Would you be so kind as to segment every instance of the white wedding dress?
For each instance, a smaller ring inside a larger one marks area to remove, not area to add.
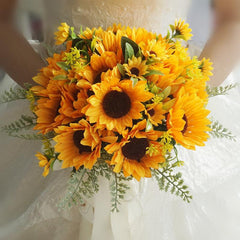
[[[150,179],[143,180],[139,183],[131,182],[131,189],[127,195],[125,201],[121,204],[119,213],[110,213],[110,197],[107,181],[100,179],[101,185],[99,193],[82,207],[76,207],[59,212],[56,206],[60,199],[64,197],[70,172],[70,170],[53,171],[45,180],[41,175],[42,171],[38,166],[38,161],[33,155],[42,148],[39,142],[30,142],[8,137],[8,136],[0,132],[0,240],[67,240],[164,240],[232,240],[239,239],[240,233],[240,138],[240,127],[239,123],[240,115],[240,91],[237,87],[227,96],[220,96],[210,100],[208,107],[212,111],[212,115],[233,132],[237,137],[237,142],[213,139],[209,140],[205,147],[192,151],[179,148],[180,158],[185,161],[185,166],[179,169],[183,174],[186,183],[189,187],[194,198],[190,204],[186,203],[169,193],[160,192],[156,184]],[[46,26],[46,43],[53,44],[53,33],[60,22],[66,21],[77,28],[81,26],[95,27],[99,26],[106,27],[114,23],[120,23],[131,26],[141,27],[164,34],[169,24],[173,23],[176,18],[185,18],[191,0],[141,0],[137,1],[131,0],[116,1],[112,0],[46,0],[45,14]],[[0,125],[16,120],[23,113],[28,113],[28,103],[12,102],[12,103],[0,105]],[[232,72],[224,84],[240,81],[240,72],[238,69]],[[7,89],[15,83],[7,76],[0,83],[0,91]]]

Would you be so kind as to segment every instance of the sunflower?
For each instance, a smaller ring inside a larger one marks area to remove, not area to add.
[[[204,77],[208,78],[213,75],[212,72],[213,69],[212,64],[209,59],[203,58],[200,63],[199,68],[201,71]]]
[[[30,91],[34,93],[35,95],[40,96],[41,96],[42,91],[45,90],[48,85],[50,79],[47,77],[41,72],[37,74],[38,75],[32,78],[35,83],[37,83],[37,85],[32,87],[31,87]]]
[[[73,121],[77,119],[82,117],[83,115],[81,112],[82,109],[87,103],[86,99],[88,98],[87,93],[87,91],[82,89],[78,89],[75,84],[65,84],[61,89],[61,108],[59,109],[59,113],[71,119],[70,121]],[[69,120],[67,119],[62,123],[65,124],[69,122]]]
[[[145,107],[142,103],[147,101],[153,97],[153,94],[145,90],[146,85],[146,81],[138,81],[134,87],[131,80],[124,80],[120,81],[120,79],[112,77],[113,78],[107,78],[99,84],[92,85],[92,89],[95,95],[92,96],[87,100],[89,104],[83,109],[83,113],[87,116],[90,123],[97,123],[99,126],[104,125],[109,130],[116,129],[120,133],[127,127],[132,127],[132,120],[141,118],[142,116],[141,112],[144,111]]]
[[[195,58],[192,59],[187,61],[186,67],[182,73],[181,74],[183,78],[185,81],[180,87],[184,87],[186,92],[191,93],[196,93],[198,97],[202,99],[206,103],[208,100],[208,95],[206,91],[206,81],[210,79],[208,77],[204,77],[200,69],[199,68],[200,62]],[[178,91],[177,91],[172,95],[176,96]],[[179,88],[180,91],[181,88]]]
[[[114,172],[119,173],[122,169],[125,177],[131,176],[131,175],[139,181],[143,177],[151,177],[151,168],[159,169],[159,163],[166,161],[162,155],[161,146],[156,140],[160,137],[160,133],[155,131],[150,131],[148,132],[144,131],[146,127],[146,120],[143,120],[135,125],[129,133],[127,129],[124,133],[123,137],[120,142],[113,143],[106,146],[105,148],[108,153],[113,154],[110,164],[115,166],[113,170]],[[150,153],[148,150],[150,148],[155,149],[155,151]]]
[[[52,160],[48,160],[48,158],[44,155],[38,152],[35,156],[39,159],[39,165],[40,167],[44,167],[44,171],[42,175],[45,177],[49,174],[50,165]]]
[[[170,49],[169,49],[171,45],[169,44],[165,41],[161,39],[157,40],[156,39],[152,39],[150,42],[149,40],[147,44],[143,42],[139,45],[145,57],[149,57],[160,60],[161,59],[166,59],[169,53],[170,53]]]
[[[92,39],[95,35],[97,36],[101,35],[101,34],[103,31],[104,30],[100,27],[96,29],[96,28],[91,29],[87,27],[83,32],[78,35],[80,38],[87,39]]]
[[[175,36],[180,36],[186,41],[190,40],[192,36],[191,32],[193,31],[189,28],[189,24],[185,24],[185,21],[180,19],[175,21],[175,26],[174,24],[173,28],[175,31],[174,37]]]
[[[118,33],[116,32],[120,30],[121,31],[122,31],[126,28],[124,27],[122,27],[121,24],[116,24],[114,23],[113,25],[107,28],[107,31],[110,31],[114,33],[114,34]]]
[[[37,84],[46,88],[49,82],[49,78],[45,76],[42,72],[41,72],[36,75],[38,76],[33,77],[33,81],[37,83]]]
[[[60,153],[58,159],[63,161],[62,168],[74,167],[77,169],[84,164],[85,168],[91,169],[97,160],[100,156],[101,144],[101,140],[96,129],[87,122],[87,121],[83,119],[76,123],[71,123],[70,126],[59,126],[55,131],[58,135],[53,139],[57,143],[55,146],[55,151]]]
[[[100,56],[96,54],[93,54],[91,58],[90,64],[93,70],[97,72],[101,71],[105,69],[111,69],[117,65],[118,61],[116,54],[113,52],[112,52],[107,51],[100,55]]]
[[[206,83],[204,79],[202,78],[195,78],[191,80],[186,82],[186,83],[182,85],[184,87],[185,91],[191,94],[195,94],[206,103],[208,102],[208,94],[206,90]],[[179,92],[181,89],[180,87],[180,89]],[[177,96],[177,93],[176,94]]]
[[[87,89],[91,88],[92,83],[93,84],[95,77],[96,79],[96,74],[95,72],[90,66],[86,65],[81,69],[72,71],[71,75],[70,77],[69,75],[69,79],[76,79],[77,81],[77,86],[81,88]]]
[[[56,94],[50,94],[48,98],[40,98],[37,102],[37,109],[35,113],[37,117],[37,123],[34,128],[35,130],[39,130],[44,134],[45,134],[51,131],[56,127],[61,125],[62,124],[62,120],[64,120],[57,116],[59,116],[59,112],[61,98],[60,95]]]
[[[52,79],[57,76],[67,76],[68,72],[62,68],[58,66],[58,63],[63,61],[64,56],[64,52],[61,53],[63,54],[54,54],[53,57],[47,59],[48,65],[47,67],[42,68],[42,71],[44,75],[50,79]]]
[[[108,52],[114,52],[117,56],[118,61],[121,61],[123,57],[121,45],[121,39],[124,34],[119,28],[115,33],[111,31],[108,31],[102,32],[100,36],[99,36],[102,40],[96,44],[96,49],[100,54],[101,56],[105,51]]]
[[[102,43],[104,47],[105,51],[117,52],[117,48],[118,46],[116,40],[117,42],[116,36],[113,32],[109,31],[106,31],[101,34]]]
[[[34,129],[39,130],[44,134],[48,132],[53,130],[56,127],[62,124],[64,120],[66,120],[67,116],[62,115],[59,111],[61,107],[61,99],[65,100],[61,97],[62,93],[62,89],[65,84],[65,81],[51,80],[50,80],[46,89],[44,88],[39,92],[36,93],[36,96],[41,97],[37,100],[36,104],[37,103],[36,107],[34,111],[37,117],[37,123]],[[67,122],[71,121],[71,119],[70,118]]]
[[[62,24],[58,27],[58,31],[55,33],[56,37],[55,36],[56,41],[56,45],[60,45],[64,43],[67,39],[69,37],[69,33],[70,27],[65,23],[60,23]]]
[[[150,121],[154,126],[159,126],[157,125],[162,124],[162,120],[166,119],[165,118],[165,115],[167,111],[163,109],[163,103],[161,102],[157,104],[155,103],[148,105],[147,110],[146,108],[145,113]]]
[[[147,77],[148,81],[155,84],[155,85],[161,89],[164,89],[170,86],[171,86],[172,90],[172,93],[179,89],[179,86],[184,83],[185,83],[186,79],[185,77],[181,75],[183,73],[185,66],[180,64],[179,62],[179,58],[176,56],[171,56],[166,60],[162,62],[158,63],[148,69],[151,70],[156,70],[162,72],[162,75],[154,75],[156,74]]]
[[[133,28],[127,27],[125,30],[127,36],[136,43],[139,44],[142,42],[147,43],[149,40],[156,39],[157,34],[150,32],[143,28]]]
[[[101,75],[103,79],[114,77],[117,78],[121,78],[121,75],[117,66],[112,69],[110,69],[107,71],[102,73],[102,75]]]
[[[95,78],[93,82],[93,84],[100,82],[101,82],[101,76],[102,72],[106,72],[107,70],[112,69],[116,66],[119,61],[117,58],[116,54],[113,52],[103,52],[100,56],[96,54],[91,55],[91,59],[90,63],[91,67],[95,72]]]
[[[183,86],[178,94],[176,102],[173,107],[169,112],[167,120],[167,126],[170,131],[171,135],[174,137],[175,141],[185,147],[185,148],[195,150],[196,145],[200,146],[204,146],[204,142],[208,139],[209,135],[205,132],[212,130],[207,126],[211,123],[207,117],[210,111],[204,108],[204,102],[196,94],[187,92]]]
[[[52,87],[52,85],[63,85],[65,81],[55,81],[53,80],[55,76],[57,76],[61,75],[65,76],[67,75],[67,71],[64,70],[57,65],[57,63],[62,61],[62,56],[59,54],[54,54],[52,58],[48,58],[47,60],[48,62],[48,66],[44,67],[39,71],[41,72],[36,75],[38,76],[33,77],[33,81],[37,83],[38,84],[37,86],[33,86],[31,89],[36,95],[41,96],[46,96],[46,92],[44,90],[48,89],[49,90],[53,93],[57,93],[58,91],[58,87]]]
[[[141,79],[141,77],[147,73],[148,66],[146,64],[146,60],[143,61],[141,57],[136,58],[134,55],[132,59],[128,59],[128,64],[124,64],[123,66],[125,67],[126,72],[129,77],[133,77],[136,78]]]

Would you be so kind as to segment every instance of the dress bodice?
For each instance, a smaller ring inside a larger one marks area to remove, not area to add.
[[[69,24],[75,26],[77,30],[81,27],[100,27],[106,28],[114,23],[118,24],[127,25],[131,27],[143,27],[151,31],[159,33],[165,33],[168,28],[169,24],[173,23],[176,18],[186,18],[191,0],[147,0],[123,0],[119,1],[115,0],[101,0],[103,1],[95,0],[44,0],[46,5],[46,14],[45,18],[46,22],[46,26],[48,30],[46,36],[49,40],[50,35],[61,22],[65,21]]]

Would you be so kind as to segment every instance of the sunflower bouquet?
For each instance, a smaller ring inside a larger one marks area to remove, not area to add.
[[[208,100],[208,93],[206,89],[206,83],[211,75],[212,66],[208,59],[197,60],[197,57],[190,58],[188,50],[183,43],[191,38],[191,30],[188,24],[181,20],[177,20],[171,27],[166,36],[159,35],[140,28],[136,29],[119,25],[114,25],[105,30],[98,28],[81,30],[77,34],[74,29],[63,22],[56,33],[56,44],[63,47],[62,51],[47,59],[48,65],[42,69],[33,79],[37,84],[27,90],[26,95],[31,104],[31,109],[34,115],[34,119],[23,118],[22,122],[31,122],[38,131],[37,135],[43,142],[43,151],[36,155],[39,160],[39,166],[44,168],[43,176],[47,176],[56,163],[60,162],[62,168],[72,168],[69,191],[65,202],[81,202],[86,197],[90,197],[99,190],[98,177],[103,176],[110,180],[110,190],[113,196],[112,209],[117,210],[117,206],[129,187],[126,181],[134,179],[138,181],[142,178],[155,178],[158,183],[160,190],[170,191],[189,202],[192,197],[184,184],[180,173],[176,173],[175,169],[184,163],[178,159],[177,145],[181,145],[187,149],[194,150],[196,146],[204,146],[204,142],[208,140],[211,122],[208,118],[209,112],[206,108]]]

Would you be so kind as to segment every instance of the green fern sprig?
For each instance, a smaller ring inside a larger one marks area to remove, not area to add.
[[[158,183],[159,189],[168,192],[169,192],[170,190],[171,194],[176,194],[174,195],[179,196],[185,201],[190,202],[192,198],[192,196],[191,196],[187,186],[185,185],[184,184],[184,180],[182,179],[182,175],[183,174],[179,173],[174,174],[171,167],[169,168],[165,168],[161,170],[155,170],[157,169],[152,170],[152,174],[155,178]]]
[[[9,136],[18,138],[26,140],[41,140],[50,139],[54,137],[54,133],[52,132],[50,132],[44,135],[33,131],[33,128],[36,124],[36,118],[34,115],[30,116],[25,115],[21,115],[21,117],[17,120],[9,124],[2,127],[1,128],[0,130],[3,132],[7,133]]]
[[[20,88],[15,88],[17,89],[11,88],[8,90],[4,91],[0,97],[0,104],[1,104],[14,101],[19,100],[26,99],[27,90]]]
[[[182,178],[182,174],[180,173],[176,173],[175,174],[174,169],[183,165],[183,162],[179,160],[178,156],[178,152],[176,147],[174,147],[174,157],[169,151],[166,155],[166,161],[161,165],[159,169],[152,169],[152,174],[153,176],[156,180],[158,184],[160,190],[165,190],[163,191],[169,192],[169,190],[171,194],[175,194],[176,196],[180,196],[183,200],[189,202],[192,198],[189,191],[187,186],[185,184],[184,186],[184,181]]]
[[[90,171],[82,167],[77,171],[73,173],[68,183],[68,188],[67,193],[65,197],[59,204],[59,208],[72,207],[72,205],[84,204],[85,203],[85,199],[89,199],[93,197],[95,193],[99,191],[98,177],[101,176],[105,177],[108,179],[110,179],[112,173],[110,168],[109,168],[108,164],[100,159],[93,167]]]
[[[35,140],[44,140],[46,137],[44,135],[40,134],[35,134],[33,133],[29,134],[31,133],[27,134],[20,134],[13,133],[9,134],[9,136],[18,138],[26,140],[32,140],[30,141]]]
[[[133,178],[126,178],[119,173],[119,174],[114,173],[113,175],[113,179],[110,185],[110,187],[112,199],[111,198],[112,207],[111,211],[114,212],[119,212],[119,208],[118,207],[121,201],[122,200],[123,200],[126,193],[130,188],[128,184],[125,182],[130,180]]]
[[[63,209],[66,207],[67,207],[71,208],[73,204],[76,205],[80,203],[80,204],[84,204],[84,200],[82,195],[79,192],[79,188],[82,183],[84,177],[87,169],[81,168],[77,172],[72,174],[72,175],[68,182],[68,186],[67,193],[63,199],[58,205],[59,209]]]
[[[133,178],[125,178],[122,173],[118,174],[114,174],[108,164],[101,159],[96,163],[90,171],[82,167],[78,171],[73,173],[70,180],[69,180],[67,193],[65,197],[59,204],[59,208],[72,207],[73,205],[84,204],[86,199],[92,198],[99,190],[98,176],[102,176],[108,179],[108,180],[112,179],[110,186],[110,190],[112,198],[111,201],[112,207],[111,212],[119,211],[118,206],[129,188],[126,182]]]
[[[208,92],[209,97],[212,97],[220,95],[225,95],[229,93],[227,92],[234,88],[238,86],[238,84],[228,84],[230,85],[215,87],[211,87],[207,86],[206,88],[207,94]]]
[[[77,192],[82,198],[89,199],[93,197],[95,193],[97,193],[99,190],[99,186],[98,182],[97,175],[94,174],[94,171],[90,170],[89,172],[88,169],[85,173],[85,175],[78,187]]]
[[[226,138],[233,141],[236,141],[236,137],[233,135],[231,131],[230,131],[226,128],[224,128],[222,124],[221,124],[217,121],[213,121],[211,125],[209,126],[212,130],[213,131],[209,131],[209,134],[214,137],[217,138]]]
[[[21,115],[20,119],[17,120],[7,125],[2,127],[1,130],[5,132],[10,135],[12,135],[21,131],[31,129],[36,124],[36,120],[35,116],[33,116]]]

